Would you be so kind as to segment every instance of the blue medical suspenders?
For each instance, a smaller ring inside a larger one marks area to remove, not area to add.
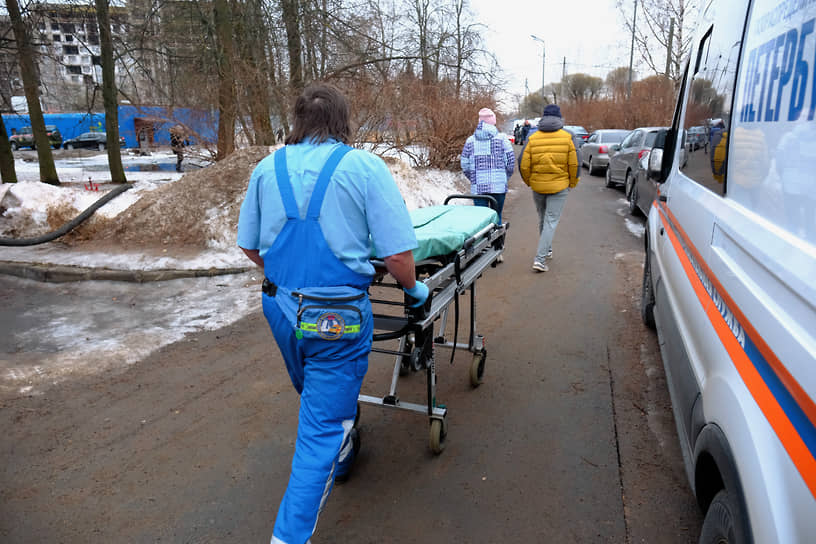
[[[356,414],[356,406],[362,380],[367,370],[373,331],[370,303],[367,296],[359,297],[355,302],[362,316],[359,333],[344,335],[339,340],[305,339],[293,322],[291,309],[281,309],[296,302],[297,294],[312,288],[358,290],[364,293],[372,278],[353,271],[337,258],[328,246],[318,221],[324,197],[332,175],[340,161],[351,148],[341,144],[330,155],[319,176],[311,196],[306,217],[301,219],[286,167],[286,147],[276,150],[274,158],[277,183],[288,219],[264,258],[265,277],[263,309],[282,354],[294,386],[301,395],[297,440],[290,479],[276,519],[272,543],[303,544],[309,540],[316,526],[318,515],[331,489],[338,464],[342,467],[350,461],[346,457],[351,451],[349,436]]]

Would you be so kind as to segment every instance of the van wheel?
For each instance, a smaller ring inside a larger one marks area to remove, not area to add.
[[[98,146],[98,150],[100,151],[104,151],[105,149],[105,144],[103,143],[99,143]]]
[[[10,145],[12,150],[12,151],[16,151],[18,148],[18,146],[16,142],[12,141]]]
[[[739,518],[739,508],[729,493],[723,489],[716,494],[707,511],[703,524],[699,541],[700,544],[738,543],[737,537],[738,531],[737,525]]]
[[[652,282],[652,278],[649,255],[649,249],[647,246],[645,257],[641,294],[641,315],[643,323],[649,328],[653,330],[656,328],[654,314],[655,299]]]
[[[68,150],[72,150],[74,149],[74,145],[70,144],[68,144],[64,147]]]

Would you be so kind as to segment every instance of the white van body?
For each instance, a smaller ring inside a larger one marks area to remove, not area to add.
[[[658,195],[648,213],[642,306],[643,321],[656,328],[689,481],[705,514],[700,542],[816,543],[816,2],[804,0],[715,0],[706,7],[692,47],[671,130],[667,134],[664,150],[651,155],[648,174],[658,182]],[[681,160],[682,131],[705,126],[706,145],[686,150],[685,166]]]

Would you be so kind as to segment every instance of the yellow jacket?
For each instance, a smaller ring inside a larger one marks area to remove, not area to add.
[[[579,174],[576,153],[571,135],[566,131],[562,129],[552,132],[536,131],[531,135],[523,152],[519,168],[523,181],[537,193],[551,194],[559,192],[568,187],[572,188],[576,186],[579,180]]]

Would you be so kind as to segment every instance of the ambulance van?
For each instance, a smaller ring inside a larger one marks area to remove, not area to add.
[[[688,479],[705,516],[699,542],[816,543],[816,0],[715,0],[704,7],[686,66],[671,127],[648,159],[648,177],[657,184],[657,196],[648,213],[641,309],[644,323],[656,328]],[[694,127],[703,127],[704,144],[681,154],[684,136]]]

